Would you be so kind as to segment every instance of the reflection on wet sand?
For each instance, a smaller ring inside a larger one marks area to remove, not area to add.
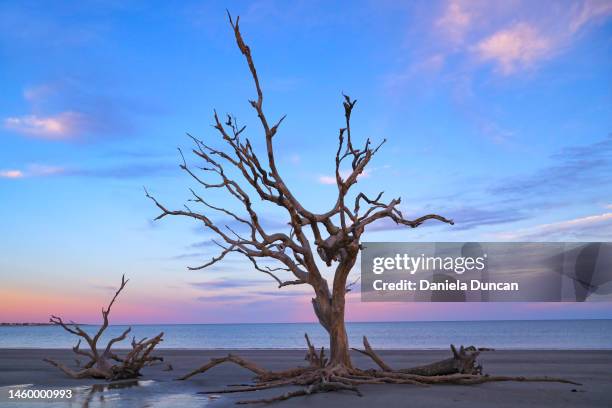
[[[161,382],[150,380],[127,380],[115,382],[95,384],[75,389],[75,404],[83,408],[106,407],[131,407],[135,406],[142,407],[169,406],[202,406],[212,399],[200,396],[190,390],[182,389],[172,382]]]
[[[131,380],[124,381],[119,381],[110,383],[94,384],[90,387],[83,387],[88,390],[85,395],[85,399],[82,404],[82,408],[88,408],[97,393],[99,404],[103,404],[108,400],[116,400],[120,398],[119,393],[114,393],[110,395],[104,393],[108,391],[149,385],[155,382],[151,380],[147,381]]]

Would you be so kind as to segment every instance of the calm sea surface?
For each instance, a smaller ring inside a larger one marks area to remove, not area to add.
[[[464,322],[407,322],[347,323],[351,346],[361,346],[361,337],[365,334],[376,349],[445,349],[450,343],[504,349],[612,349],[612,320],[562,320],[558,321],[486,321]],[[318,324],[310,323],[280,324],[209,324],[187,325],[132,325],[132,333],[139,338],[152,336],[163,330],[166,338],[159,348],[249,349],[268,348],[291,349],[304,347],[304,335],[306,331],[317,346],[327,345],[327,335]],[[0,348],[67,348],[75,345],[75,337],[56,326],[24,326],[20,327],[0,327]],[[109,326],[106,338],[120,334],[127,326]],[[86,331],[95,332],[96,326],[83,325]],[[130,347],[127,340],[122,343],[124,347]]]

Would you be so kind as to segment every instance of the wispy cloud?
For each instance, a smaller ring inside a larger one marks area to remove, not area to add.
[[[504,75],[514,74],[526,70],[537,68],[540,64],[569,49],[576,41],[579,35],[589,27],[612,15],[612,3],[607,0],[583,0],[568,4],[561,2],[542,3],[540,7],[533,7],[533,2],[525,1],[517,1],[514,6],[507,11],[497,23],[497,27],[492,26],[493,31],[476,40],[470,48],[481,62],[493,62],[496,67],[496,71]]]
[[[203,282],[194,282],[189,284],[194,288],[205,291],[205,295],[198,296],[196,299],[203,302],[242,303],[250,303],[281,298],[293,298],[303,296],[307,293],[303,290],[291,289],[274,289],[276,290],[264,289],[276,286],[276,282],[270,278],[269,280],[264,280],[242,279],[238,277],[234,278],[224,278]]]
[[[67,170],[65,168],[56,166],[51,166],[36,164],[31,164],[23,170],[18,169],[0,170],[0,178],[19,179],[23,178],[52,176],[64,174]]]
[[[473,186],[470,190],[434,198],[434,211],[455,221],[453,228],[443,225],[439,228],[449,228],[453,231],[469,230],[481,227],[500,226],[520,221],[525,221],[542,214],[543,210],[578,205],[588,205],[599,202],[607,210],[612,209],[608,193],[612,180],[609,176],[612,172],[612,135],[602,140],[587,145],[566,147],[549,157],[549,165],[512,178],[503,178],[493,182],[488,181],[480,188]],[[405,228],[387,219],[383,219],[370,227],[370,231],[395,230]],[[402,212],[408,215],[419,215],[430,212],[427,208],[421,209],[413,208]],[[590,238],[600,235],[584,230],[581,236]],[[449,202],[474,203],[469,205],[448,206]],[[434,222],[424,224],[424,227],[440,225]],[[504,238],[508,227],[497,238]],[[568,233],[565,239],[572,234]],[[593,220],[589,218],[586,222]]]
[[[66,166],[56,166],[40,164],[32,164],[28,165],[23,169],[8,169],[0,170],[0,178],[32,178],[37,177],[60,176],[101,178],[124,179],[156,177],[172,175],[176,170],[176,166],[168,163],[128,163],[98,168],[85,168]]]
[[[575,5],[574,5],[570,22],[569,27],[572,33],[579,31],[584,26],[592,21],[596,21],[612,14],[612,2],[608,0],[586,0]]]
[[[591,239],[596,236],[599,239],[612,239],[612,212],[597,215],[593,215],[552,223],[543,224],[519,230],[496,234],[497,238],[508,240],[519,240],[523,239],[536,240],[575,239]]]
[[[387,93],[400,100],[412,98],[414,92],[420,92],[426,97],[435,92],[449,93],[462,113],[490,142],[509,145],[520,131],[500,114],[497,102],[488,100],[486,106],[480,101],[481,91],[490,89],[499,82],[489,80],[490,76],[510,81],[528,76],[530,80],[537,80],[536,73],[552,61],[570,51],[595,28],[609,19],[612,14],[612,3],[608,0],[580,0],[569,2],[553,0],[537,2],[522,0],[499,2],[480,0],[443,0],[441,7],[429,7],[435,11],[426,23],[410,29],[427,40],[420,43],[412,41],[406,52],[410,57],[402,59],[405,63],[394,67],[384,75],[382,82]]]
[[[443,13],[435,22],[435,27],[446,35],[448,36],[449,41],[455,44],[462,43],[466,34],[469,29],[472,22],[473,16],[464,6],[463,1],[451,0],[445,5]]]
[[[262,214],[258,218],[259,222],[263,229],[269,233],[275,231],[284,231],[289,229],[289,220],[285,214],[278,215],[270,214]],[[250,231],[250,227],[247,225],[233,218],[216,218],[215,223],[220,226],[226,226],[239,233],[242,232]],[[205,241],[211,243],[197,243],[192,246],[195,247],[201,247],[214,246],[219,247],[209,241]],[[198,227],[195,231],[199,233],[209,233],[210,231],[205,228]],[[249,219],[248,214],[245,213],[244,219]]]
[[[253,297],[249,294],[250,295],[244,294],[216,294],[214,295],[209,295],[199,296],[195,299],[202,302],[225,303],[232,303],[248,301],[252,301]]]
[[[132,101],[98,92],[91,89],[92,85],[83,81],[72,79],[66,79],[60,81],[52,82],[26,88],[23,92],[22,98],[30,105],[29,112],[24,114],[13,114],[0,119],[3,127],[10,131],[27,137],[52,141],[75,141],[92,140],[100,137],[109,138],[120,135],[124,135],[131,130],[133,121],[128,119],[127,113],[149,113],[146,102],[136,104]]]
[[[197,242],[190,245],[189,248],[219,248],[218,244],[216,244],[211,238],[210,240]],[[200,229],[198,229],[198,232],[200,232]]]
[[[445,228],[450,228],[454,231],[472,229],[481,226],[496,225],[509,223],[526,219],[528,215],[519,210],[511,208],[490,209],[471,207],[460,207],[458,208],[441,208],[436,212],[454,221],[455,225],[451,227],[445,224],[441,224],[435,221],[431,221],[424,224],[423,227],[430,226],[441,226]],[[408,227],[396,223],[389,219],[385,218],[371,225],[368,231],[380,231],[405,229]],[[427,210],[422,210],[419,215],[426,214]]]
[[[286,290],[280,290],[276,291],[252,291],[241,293],[223,293],[198,296],[197,300],[204,302],[225,303],[255,303],[265,301],[272,301],[279,298],[283,299],[304,297],[305,293]]]
[[[86,121],[83,115],[79,113],[69,111],[50,116],[28,115],[4,118],[4,127],[9,130],[32,137],[48,140],[68,140],[77,136],[79,132],[83,129]]]
[[[482,226],[498,225],[527,220],[538,215],[533,210],[565,206],[590,204],[594,202],[607,202],[608,198],[607,192],[612,184],[612,179],[607,175],[612,174],[612,135],[600,141],[582,146],[567,147],[550,156],[550,164],[525,174],[510,178],[505,178],[484,186],[483,195],[484,199],[478,205],[454,208],[440,208],[439,212],[455,221],[454,230],[466,230]],[[450,200],[470,200],[462,192],[460,196]],[[448,202],[449,198],[444,198],[442,202]]]
[[[134,163],[118,164],[113,166],[109,166],[101,168],[79,168],[68,170],[63,174],[74,176],[100,178],[126,179],[133,178],[144,178],[166,176],[170,176],[174,174],[178,174],[177,165],[167,162],[161,163]]]
[[[501,30],[482,40],[474,48],[474,50],[481,61],[493,61],[496,65],[499,72],[506,75],[514,73],[517,69],[533,67],[535,63],[549,56],[554,49],[553,42],[549,39],[535,27],[527,23],[522,22],[514,25],[506,29]]]
[[[20,170],[3,170],[1,171],[0,172],[0,178],[6,178],[13,179],[22,178],[24,177],[24,173]]]
[[[169,257],[168,259],[173,260],[179,260],[200,259],[206,256],[205,255],[205,254],[198,252],[191,252],[187,253],[183,253]],[[154,225],[156,224],[155,222]]]
[[[547,197],[563,195],[568,195],[574,200],[584,200],[586,192],[596,194],[605,190],[601,187],[610,185],[612,180],[609,176],[612,172],[612,135],[601,141],[589,145],[566,148],[551,156],[553,162],[550,166],[542,168],[533,173],[502,181],[488,190],[496,196],[504,196],[510,199],[519,200],[536,197]]]
[[[225,278],[203,282],[194,282],[189,284],[194,287],[199,289],[212,290],[216,290],[232,288],[250,288],[256,286],[268,284],[275,282],[270,279],[270,281],[259,280],[243,279],[237,277],[232,279],[228,278]]]
[[[467,62],[474,59],[479,63],[494,63],[496,72],[505,76],[536,68],[542,63],[568,49],[576,40],[581,32],[612,15],[612,3],[608,0],[581,0],[569,3],[556,1],[534,3],[526,0],[518,0],[510,2],[447,0],[438,15],[434,17],[431,28],[434,38],[441,39],[441,44],[434,40],[430,55],[445,56],[451,55],[463,57]]]
[[[527,219],[528,215],[521,211],[513,208],[489,209],[469,207],[465,207],[457,209],[452,209],[444,213],[455,222],[454,230],[467,230],[480,226],[504,224]]]

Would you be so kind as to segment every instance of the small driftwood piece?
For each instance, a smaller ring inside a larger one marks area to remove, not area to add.
[[[98,342],[102,335],[109,325],[109,314],[115,301],[126,285],[128,281],[123,275],[121,284],[106,309],[102,309],[103,323],[96,333],[92,336],[86,332],[75,322],[65,323],[62,318],[54,315],[50,317],[50,322],[81,338],[73,348],[73,352],[79,356],[85,357],[89,360],[84,364],[77,360],[78,371],[51,359],[45,358],[44,361],[56,367],[69,376],[76,379],[91,378],[111,380],[132,379],[141,375],[140,370],[145,366],[157,361],[163,361],[163,357],[152,356],[153,349],[163,340],[163,332],[150,339],[144,338],[138,342],[134,337],[131,343],[131,348],[125,356],[121,357],[112,350],[113,345],[126,339],[132,328],[128,328],[117,337],[111,339],[103,349],[98,349]],[[80,349],[82,339],[87,343],[89,350]]]
[[[383,371],[390,372],[397,372],[407,374],[412,374],[426,376],[431,376],[455,374],[482,374],[482,367],[476,360],[480,353],[480,349],[478,349],[473,346],[465,347],[461,345],[458,351],[455,346],[451,344],[450,346],[453,356],[450,358],[438,361],[425,365],[395,370],[386,364],[376,353],[370,345],[366,336],[363,337],[364,350],[353,348],[351,349],[370,357]]]
[[[472,374],[477,375],[482,374],[482,366],[475,361],[481,352],[472,346],[466,348],[462,345],[458,351],[452,343],[450,347],[453,354],[453,357],[425,365],[404,369],[399,369],[398,372],[409,374],[414,374],[426,376],[431,376],[455,374]]]

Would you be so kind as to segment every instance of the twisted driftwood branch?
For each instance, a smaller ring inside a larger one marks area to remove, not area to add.
[[[366,336],[363,336],[363,340],[364,350],[353,348],[351,349],[368,356],[384,371],[393,371],[393,369],[384,362],[375,352],[371,347],[368,340]]]
[[[69,376],[76,379],[93,378],[110,380],[131,379],[140,376],[140,370],[145,366],[157,361],[163,361],[163,358],[151,355],[154,349],[163,339],[163,332],[150,339],[145,338],[137,342],[134,337],[131,344],[132,348],[125,357],[121,357],[112,351],[113,345],[124,340],[131,331],[131,327],[123,331],[119,336],[112,338],[102,350],[98,350],[98,342],[104,332],[108,328],[111,309],[119,294],[123,291],[128,281],[123,274],[121,284],[106,308],[102,310],[103,323],[93,337],[87,333],[75,322],[65,323],[62,318],[54,315],[50,317],[50,322],[81,338],[73,348],[73,353],[88,358],[87,362],[82,365],[77,358],[76,363],[82,369],[74,370],[63,364],[47,358],[42,360],[56,367]],[[89,345],[89,350],[82,350],[80,346],[83,339]]]

